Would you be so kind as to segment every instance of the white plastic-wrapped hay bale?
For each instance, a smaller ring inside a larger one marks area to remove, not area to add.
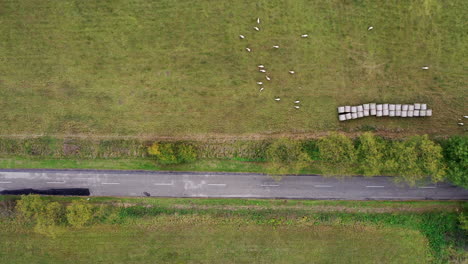
[[[402,111],[401,113],[401,117],[407,117],[407,111]]]
[[[398,117],[400,117],[402,112],[401,110],[396,110],[395,112],[395,116]]]
[[[364,110],[363,113],[365,117],[370,115],[370,110]]]
[[[365,110],[370,110],[370,104],[363,104],[364,111]]]
[[[376,109],[371,109],[370,112],[371,117],[372,116],[376,116]]]
[[[389,112],[389,116],[392,117],[396,116],[395,115],[395,111],[394,110],[390,110]]]
[[[357,111],[358,117],[359,118],[365,117],[364,116],[364,115],[363,111],[359,111],[358,113]]]
[[[338,113],[340,113],[340,114],[345,112],[345,107],[343,106],[339,106],[338,109]]]
[[[358,105],[357,107],[357,111],[360,112],[362,112],[364,110],[362,105]]]
[[[345,112],[347,113],[351,112],[351,106],[345,106]]]
[[[352,114],[351,113],[347,113],[346,116],[346,120],[351,120],[352,118]]]
[[[414,110],[413,116],[415,117],[419,117],[420,115],[420,110]]]
[[[407,115],[409,117],[413,117],[414,111],[415,110],[408,110]]]
[[[427,109],[426,112],[426,116],[432,116],[432,109]]]
[[[369,105],[371,110],[375,110],[376,108],[376,103],[370,103]]]
[[[403,104],[402,107],[402,111],[408,111],[408,105],[407,104]]]
[[[339,116],[339,121],[346,121],[346,115],[344,114],[340,115]]]
[[[382,110],[377,110],[376,116],[378,117],[382,117],[383,113],[382,114]]]
[[[354,113],[358,112],[357,111],[357,107],[356,106],[352,106],[351,108],[351,112]]]
[[[381,104],[377,104],[376,107],[377,111],[382,111],[383,109],[383,105]]]
[[[421,104],[421,110],[427,110],[427,104]]]
[[[396,112],[397,111],[401,111],[402,109],[402,105],[400,104],[396,104],[395,107]]]
[[[408,111],[414,111],[414,105],[408,105]]]
[[[382,111],[383,113],[382,112],[383,116],[389,116],[389,110],[387,109],[385,109]]]
[[[389,110],[391,111],[395,111],[395,104],[389,104]]]
[[[419,103],[415,103],[414,106],[415,111],[416,110],[420,110],[421,108],[421,104]]]
[[[389,104],[383,104],[383,110],[389,110]]]
[[[420,110],[420,117],[425,117],[426,115],[426,110]]]
[[[352,114],[352,119],[356,119],[358,117],[357,113],[352,113],[351,116]]]

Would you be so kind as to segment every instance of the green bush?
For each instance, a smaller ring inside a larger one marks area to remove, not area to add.
[[[420,181],[430,177],[433,182],[437,182],[443,180],[445,173],[445,166],[443,162],[442,149],[439,145],[429,139],[427,135],[422,136],[414,136],[404,141],[393,141],[386,149],[386,163],[386,172],[391,175],[400,176],[402,180],[412,185]]]
[[[45,225],[47,226],[60,224],[63,222],[64,212],[63,208],[61,204],[57,202],[51,202],[46,204],[42,211],[37,215],[37,223],[41,225]]]
[[[333,133],[329,135],[320,139],[318,145],[320,153],[320,158],[324,161],[331,164],[340,165],[344,165],[344,166],[353,164],[356,160],[356,152],[354,147],[353,142],[350,138],[342,134]]]
[[[181,143],[177,145],[177,159],[179,163],[185,163],[192,162],[196,160],[197,160],[197,152],[194,146],[190,144],[186,143]]]
[[[93,217],[93,206],[90,204],[84,201],[80,200],[74,200],[71,204],[67,206],[66,211],[66,217],[69,224],[75,227],[81,227],[91,222],[91,221]]]
[[[352,140],[348,137],[342,134],[336,133],[331,134],[322,138],[318,142],[318,147],[320,154],[320,160],[322,161],[319,166],[322,174],[331,176],[336,175],[346,175],[357,174],[355,167],[357,159],[357,154]]]
[[[307,154],[303,151],[302,144],[297,141],[283,138],[273,141],[268,147],[266,151],[266,157],[269,164],[268,172],[272,174],[298,173],[305,167],[310,160]]]
[[[148,148],[148,154],[155,157],[158,162],[162,164],[174,164],[178,163],[178,161],[176,155],[175,145],[172,143],[154,143],[149,147]]]
[[[46,202],[38,195],[21,195],[21,198],[16,202],[16,206],[15,208],[18,214],[26,220],[31,221],[35,221],[40,213],[44,211],[46,206]]]
[[[447,174],[446,176],[449,181],[454,184],[462,187],[468,189],[468,136],[453,136],[443,143],[443,153],[445,161],[447,165]]]
[[[382,169],[383,157],[383,152],[386,146],[383,141],[372,133],[366,132],[361,135],[358,139],[357,157],[359,164],[360,171],[363,175],[368,176],[372,176],[380,174]]]
[[[158,163],[163,164],[175,164],[191,162],[195,161],[198,157],[196,148],[192,145],[187,143],[162,143],[154,142],[148,149],[148,154],[155,157]]]

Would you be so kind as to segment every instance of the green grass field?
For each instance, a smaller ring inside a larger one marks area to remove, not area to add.
[[[412,263],[446,263],[449,259],[461,264],[468,257],[462,252],[467,240],[458,226],[457,215],[467,207],[465,202],[401,202],[345,201],[279,200],[237,199],[183,199],[92,197],[89,202],[97,208],[95,221],[89,225],[81,228],[73,228],[64,224],[55,226],[48,235],[36,231],[31,225],[10,213],[15,196],[0,196],[0,263],[204,263]],[[74,200],[85,199],[77,197],[43,196],[44,201],[57,201],[65,205]]]
[[[380,228],[365,226],[336,226],[330,225],[312,226],[279,226],[238,223],[222,223],[223,219],[190,216],[183,219],[179,217],[156,217],[149,220],[138,221],[131,226],[99,225],[90,228],[68,232],[60,235],[55,239],[25,231],[12,230],[1,228],[0,261],[4,263],[181,263],[357,263],[428,263],[428,242],[421,233],[397,228]]]
[[[333,130],[351,131],[371,126],[385,132],[448,134],[463,133],[456,125],[458,115],[466,114],[467,76],[466,52],[468,45],[466,30],[468,1],[413,0],[409,1],[307,1],[303,0],[215,1],[203,0],[117,1],[19,1],[7,0],[0,3],[0,134],[54,134],[179,136],[190,136],[224,134],[316,133]],[[342,124],[337,121],[335,106],[345,104],[359,104],[371,101],[403,103],[426,102],[435,111],[432,118],[410,119],[366,118]],[[265,78],[255,68],[260,63],[265,64],[272,79],[261,94],[255,82]],[[259,33],[253,30],[257,16],[262,19]],[[293,100],[301,100],[301,110],[292,109]],[[311,35],[306,40],[298,37],[304,33]],[[298,74],[288,75],[289,69],[294,69]],[[274,102],[274,96],[281,96],[281,102]],[[249,54],[243,49],[250,46],[253,51]],[[238,39],[239,34],[247,35],[245,40]],[[428,71],[420,70],[425,65],[431,66]],[[270,47],[276,44],[282,47],[277,50]],[[366,31],[371,24],[375,30]]]

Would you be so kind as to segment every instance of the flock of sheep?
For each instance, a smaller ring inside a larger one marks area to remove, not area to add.
[[[271,81],[271,77],[268,76],[267,73],[265,66],[262,64],[258,65],[257,66],[259,72],[264,73],[266,81]],[[256,84],[260,86],[259,90],[260,92],[264,91],[264,82],[259,80]],[[300,102],[299,100],[295,100],[294,102],[294,106],[292,106],[296,109],[298,109],[301,107],[298,105]],[[256,31],[260,31],[260,29],[257,25],[252,28]],[[244,49],[248,52],[252,52],[252,48],[247,47]],[[274,100],[278,102],[281,101],[281,97],[275,97]],[[245,35],[240,34],[239,37],[241,40],[246,38]],[[309,34],[303,34],[302,33],[301,38],[307,38]],[[272,48],[277,49],[281,48],[280,47],[279,45],[273,45]],[[293,75],[296,72],[293,70],[289,70],[289,74]],[[256,21],[259,26],[261,22],[260,18],[257,18]]]
[[[371,103],[357,106],[342,106],[338,107],[339,119],[341,121],[349,120],[359,118],[366,116],[374,116],[407,117],[432,116],[432,109],[426,109],[426,104],[421,104],[417,103],[412,105],[398,104],[379,104]],[[264,73],[266,81],[271,81],[271,77],[268,76],[265,65],[261,64],[257,65],[259,72]],[[256,31],[260,31],[259,25],[262,23],[259,17],[256,20],[257,25],[252,28]],[[258,81],[257,83],[260,87],[259,92],[264,91],[263,81]],[[294,108],[299,109],[300,100],[294,100]],[[422,66],[421,70],[429,70],[429,66]],[[308,34],[302,34],[300,38],[308,38]],[[251,48],[247,47],[244,49],[248,52],[252,52]],[[282,99],[279,97],[275,97],[274,100],[278,102]],[[242,34],[238,36],[241,40],[246,38]],[[279,49],[280,45],[273,45],[272,48]],[[367,31],[373,30],[374,26],[369,26]],[[295,74],[295,70],[289,70],[289,74]],[[465,124],[459,121],[458,125],[462,126]],[[468,116],[462,116],[467,120]]]

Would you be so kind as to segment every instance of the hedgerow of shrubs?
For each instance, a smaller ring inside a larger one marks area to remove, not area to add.
[[[442,148],[440,145],[429,139],[428,135],[420,136],[414,136],[404,140],[386,140],[371,133],[367,132],[359,136],[354,142],[349,138],[340,134],[334,133],[319,140],[318,146],[321,159],[323,163],[323,171],[327,174],[331,174],[339,172],[358,174],[369,176],[378,175],[386,175],[397,176],[411,185],[428,178],[433,182],[437,182],[443,180],[446,172],[446,166],[443,159]]]

